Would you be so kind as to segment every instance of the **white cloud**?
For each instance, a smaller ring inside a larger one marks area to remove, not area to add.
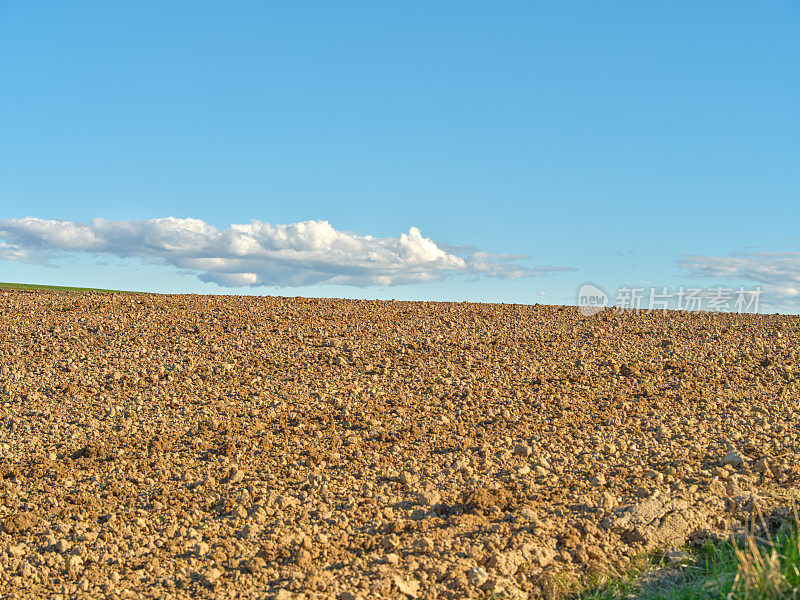
[[[245,224],[232,224],[226,229],[219,229],[198,219],[173,217],[127,221],[94,219],[87,223],[27,218],[0,220],[0,259],[45,263],[64,253],[85,252],[154,260],[196,273],[199,279],[228,287],[257,286],[301,286],[318,284],[375,285],[386,286],[439,280],[450,274],[495,277],[512,280],[523,277],[541,277],[553,271],[573,269],[554,267],[527,267],[517,262],[522,258],[476,251],[468,247],[447,247],[424,237],[415,226],[398,238],[380,238],[337,231],[326,221],[309,221],[278,225],[255,221]]]
[[[734,254],[728,256],[688,255],[678,263],[680,267],[693,271],[696,275],[720,279],[753,282],[763,285],[764,297],[769,305],[786,306],[796,305],[800,297],[800,251],[768,252],[769,251]]]

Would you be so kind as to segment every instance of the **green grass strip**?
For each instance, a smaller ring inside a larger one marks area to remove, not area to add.
[[[626,576],[582,591],[571,597],[575,600],[770,600],[800,599],[800,539],[797,526],[787,523],[782,526],[774,537],[762,538],[752,534],[738,536],[736,543],[728,541],[716,543],[708,542],[690,552],[691,559],[680,565],[668,565],[652,556],[641,557]]]
[[[97,288],[74,287],[34,284],[12,283],[4,283],[0,282],[0,289],[34,290],[49,291],[66,291],[89,292],[118,293],[138,293],[122,290],[116,290]]]

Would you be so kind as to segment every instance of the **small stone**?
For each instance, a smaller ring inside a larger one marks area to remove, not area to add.
[[[258,572],[266,566],[266,561],[259,556],[255,556],[248,560],[244,560],[240,561],[239,566],[240,570],[245,572],[256,573]]]
[[[481,588],[492,593],[494,597],[498,596],[504,599],[513,600],[527,600],[528,595],[517,587],[515,580],[510,577],[505,577],[500,576],[489,578],[486,583]]]
[[[530,559],[534,564],[538,564],[542,568],[547,566],[552,562],[556,555],[556,552],[550,548],[542,546],[533,546],[528,548],[528,552],[530,556]]]
[[[499,574],[507,576],[513,576],[525,561],[522,551],[511,550],[513,551],[502,552],[496,551],[490,557],[487,563],[488,566],[495,569]]]
[[[413,474],[409,472],[405,471],[400,475],[400,480],[404,485],[409,486],[413,486],[418,482],[418,478]]]
[[[433,551],[434,547],[434,543],[430,538],[426,537],[416,539],[413,545],[413,550],[414,554],[420,554],[425,555],[429,554]]]
[[[244,539],[252,538],[258,535],[261,530],[261,526],[256,523],[249,523],[240,531],[239,536]]]
[[[428,507],[432,507],[441,502],[441,497],[439,493],[434,490],[427,490],[420,492],[417,496],[417,500],[418,504]]]
[[[725,492],[728,496],[732,497],[737,496],[741,494],[742,490],[736,481],[728,481],[725,487]]]
[[[205,556],[210,550],[209,544],[205,542],[200,542],[195,545],[193,549],[193,553],[198,556]]]
[[[399,537],[395,534],[388,534],[384,535],[381,541],[382,546],[387,550],[393,550],[398,548],[400,543]]]
[[[664,553],[664,557],[667,562],[672,563],[678,563],[691,561],[692,557],[690,553],[680,548],[667,548]]]
[[[597,545],[589,545],[584,547],[587,555],[590,559],[603,562],[607,561],[608,558],[604,551]]]
[[[420,585],[419,581],[412,579],[407,580],[399,575],[394,575],[393,580],[399,592],[414,599],[418,594]]]
[[[468,571],[467,578],[470,584],[474,587],[479,588],[487,582],[488,578],[488,574],[483,568],[479,567],[474,567]]]
[[[617,501],[614,495],[607,491],[604,491],[601,495],[600,503],[601,507],[607,510],[613,509],[616,505]]]
[[[735,468],[741,467],[744,463],[743,457],[738,452],[732,451],[725,454],[722,459],[721,462],[723,466],[731,466]]]
[[[531,456],[532,452],[532,448],[526,444],[520,443],[515,446],[514,451],[514,455],[525,457]]]
[[[770,474],[772,470],[771,464],[769,462],[766,458],[762,458],[753,465],[753,472],[760,473],[766,475]]]
[[[295,563],[297,567],[303,570],[307,570],[313,565],[313,561],[311,553],[305,548],[301,548],[296,552],[295,557]]]
[[[606,485],[607,481],[605,477],[602,473],[600,473],[594,477],[591,482],[592,485],[596,487],[601,487]]]
[[[35,570],[31,564],[27,561],[23,561],[20,566],[20,571],[23,577],[27,578],[31,578],[35,574]]]
[[[7,519],[6,519],[3,525],[4,531],[9,534],[14,534],[23,533],[29,530],[36,524],[36,518],[28,513],[19,513]]]
[[[235,470],[230,477],[229,483],[234,484],[241,482],[244,479],[245,475],[244,471],[240,470]]]
[[[215,586],[223,574],[223,571],[217,568],[211,568],[206,570],[202,578],[204,584],[210,587]]]

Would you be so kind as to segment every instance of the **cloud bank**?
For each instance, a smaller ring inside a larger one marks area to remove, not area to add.
[[[773,302],[777,300],[793,304],[800,303],[800,251],[772,252],[765,251],[722,256],[694,255],[686,256],[678,265],[693,272],[697,275],[712,278],[754,282],[763,285],[765,295]]]
[[[194,272],[200,280],[228,287],[259,286],[306,286],[320,284],[337,284],[359,286],[384,286],[437,281],[449,275],[498,278],[512,280],[524,277],[542,277],[553,271],[574,270],[562,267],[525,267],[518,262],[522,257],[481,252],[469,247],[446,247],[424,237],[415,226],[397,238],[380,238],[334,230],[329,222],[316,220],[277,225],[256,221],[245,224],[232,224],[226,229],[219,229],[198,219],[173,217],[125,221],[94,219],[88,222],[60,221],[27,217],[0,221],[0,259],[46,264],[65,254],[82,252],[140,258]]]

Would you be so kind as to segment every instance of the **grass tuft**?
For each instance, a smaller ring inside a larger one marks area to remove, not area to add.
[[[800,600],[800,520],[795,512],[794,522],[787,520],[773,536],[759,513],[762,536],[757,534],[752,526],[742,534],[730,536],[730,540],[717,543],[709,541],[691,551],[693,560],[685,565],[669,566],[652,555],[641,557],[626,576],[583,591],[571,597],[578,600]]]
[[[762,538],[749,531],[741,542],[734,546],[738,568],[730,594],[731,598],[745,600],[770,600],[795,599],[800,597],[800,521],[795,510],[794,524],[785,523],[773,538],[761,515],[762,530],[767,538]]]

